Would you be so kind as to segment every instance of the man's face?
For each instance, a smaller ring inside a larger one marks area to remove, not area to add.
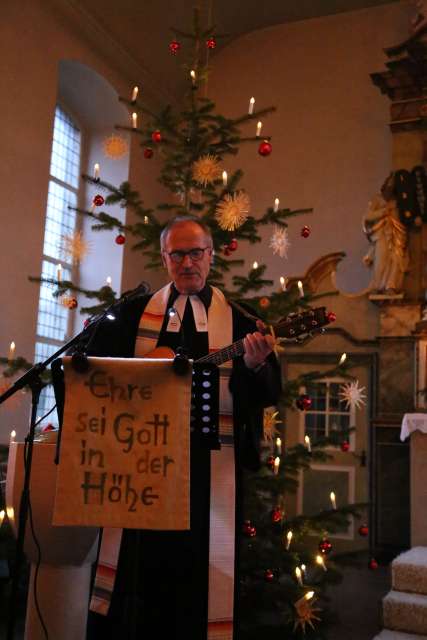
[[[162,250],[162,259],[170,277],[179,292],[187,295],[199,292],[204,287],[210,268],[210,264],[212,251],[210,238],[206,236],[202,228],[194,222],[188,221],[184,221],[173,226],[169,232],[166,238],[165,244]],[[181,261],[175,263],[169,254],[179,251],[187,252],[193,249],[205,249],[200,260],[193,260],[189,255],[185,255]]]

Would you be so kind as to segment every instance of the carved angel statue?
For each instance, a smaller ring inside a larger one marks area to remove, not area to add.
[[[370,286],[373,292],[391,295],[401,292],[402,288],[404,275],[409,269],[409,256],[407,246],[407,232],[405,227],[400,221],[395,199],[386,200],[378,193],[369,203],[369,208],[363,219],[363,229],[368,239],[373,244],[363,260],[366,265],[373,267],[373,279]]]

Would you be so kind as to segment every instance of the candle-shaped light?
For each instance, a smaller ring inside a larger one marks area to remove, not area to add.
[[[290,530],[289,530],[286,535],[286,550],[289,550],[293,535],[293,532]]]
[[[306,446],[309,453],[311,453],[311,444],[310,437],[307,435],[306,434],[304,438],[305,446]]]
[[[324,559],[322,555],[318,554],[316,557],[316,563],[323,568],[323,569],[326,573],[327,570]]]
[[[258,121],[256,131],[256,137],[260,137],[262,128],[262,122],[260,121]]]
[[[0,513],[0,528],[4,520],[5,516],[5,510],[1,510]]]
[[[137,122],[138,114],[135,112],[133,112],[132,115],[132,126],[135,130],[137,127]]]
[[[249,103],[249,107],[248,112],[251,116],[253,113],[255,101],[255,98],[253,97],[251,97]]]
[[[334,492],[332,491],[330,494],[330,498],[332,506],[332,507],[335,511],[337,509],[336,500],[336,496]]]
[[[100,172],[100,167],[99,163],[95,163],[94,166],[94,178],[95,180],[99,180]]]
[[[256,270],[258,267],[258,262],[256,261],[254,261],[252,266],[253,270]]]
[[[345,362],[347,358],[347,354],[344,352],[341,356],[339,363],[339,367],[340,366]]]
[[[276,449],[277,455],[281,455],[282,451],[282,441],[280,437],[277,437],[276,440]]]
[[[112,286],[112,280],[111,276],[107,276],[106,281],[107,286],[111,288]]]
[[[224,170],[222,173],[223,186],[227,186],[228,180],[228,176],[227,171]]]
[[[193,68],[190,72],[191,80],[193,85],[195,85],[196,79],[196,73],[194,69]]]
[[[57,279],[58,283],[61,283],[62,279],[62,266],[59,262],[57,265],[56,273],[57,271]]]
[[[308,601],[308,600],[312,599],[315,593],[314,591],[309,591],[304,595],[304,599]]]
[[[287,278],[283,276],[282,275],[279,279],[282,291],[286,291]]]
[[[302,572],[300,568],[300,567],[297,566],[295,569],[295,573],[299,586],[303,586],[302,576]]]
[[[138,86],[136,86],[133,88],[132,95],[131,99],[132,103],[136,102],[139,90]]]
[[[16,435],[16,431],[14,430],[12,430],[10,434],[10,444],[14,443],[15,441]]]
[[[280,458],[281,457],[277,456],[276,457],[274,460],[274,475],[278,475],[280,464]]]
[[[10,362],[14,360],[15,356],[16,346],[14,341],[13,340],[10,344],[8,357],[8,361]]]
[[[147,215],[145,215],[144,218],[144,224],[148,224],[149,223],[149,219]]]
[[[7,517],[10,521],[14,519],[14,511],[13,507],[6,507],[6,513]]]
[[[299,280],[298,283],[297,282],[300,298],[302,298],[304,297],[304,293],[303,284],[301,280]]]
[[[301,567],[302,573],[305,579],[306,575],[306,566],[305,564],[301,564]]]
[[[278,211],[280,202],[279,198],[276,197],[274,203],[274,212],[277,212]]]

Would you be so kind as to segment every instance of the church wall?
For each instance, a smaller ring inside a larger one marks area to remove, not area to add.
[[[34,345],[39,291],[38,286],[28,281],[27,275],[40,275],[52,134],[58,84],[58,68],[60,60],[73,60],[86,65],[101,75],[120,95],[130,95],[131,87],[138,82],[135,69],[121,67],[114,57],[101,54],[101,40],[98,46],[85,37],[85,29],[77,17],[63,12],[68,3],[48,2],[44,0],[25,0],[18,2],[7,0],[2,6],[2,19],[0,23],[0,90],[2,98],[0,102],[0,121],[3,159],[0,165],[2,240],[0,271],[0,292],[2,303],[0,318],[0,354],[6,356],[11,340],[17,343],[17,353],[31,361],[34,356]],[[141,164],[140,149],[135,140],[131,147],[130,180],[144,191],[144,199],[149,203],[158,199],[158,187],[155,182],[156,162]],[[3,406],[0,410],[0,442],[7,442],[11,428],[16,428],[19,437],[26,432],[28,415],[29,398],[19,395],[19,404]],[[142,262],[125,246],[125,261],[122,277],[123,288],[135,287],[141,279]],[[81,326],[81,318],[77,315],[77,327]]]
[[[320,255],[342,250],[348,255],[339,266],[338,283],[346,291],[359,291],[369,284],[369,272],[361,261],[369,246],[361,227],[361,219],[369,200],[379,189],[391,169],[391,135],[388,127],[389,102],[370,81],[369,73],[383,69],[385,48],[402,40],[407,36],[408,7],[399,2],[374,8],[276,26],[250,33],[231,43],[215,57],[209,83],[209,95],[225,115],[236,118],[247,111],[250,96],[256,97],[255,109],[273,105],[278,108],[274,114],[262,118],[264,135],[272,135],[273,154],[266,158],[258,156],[256,144],[248,143],[226,169],[241,166],[246,173],[242,183],[250,195],[254,214],[261,213],[279,197],[281,206],[293,209],[313,207],[315,213],[291,219],[289,227],[291,245],[288,261],[273,255],[267,245],[272,228],[264,229],[264,244],[239,249],[235,256],[269,263],[268,273],[278,285],[280,275],[301,275]],[[244,126],[244,134],[255,135],[256,120]],[[306,239],[301,238],[300,231],[305,223],[311,227],[311,236]]]

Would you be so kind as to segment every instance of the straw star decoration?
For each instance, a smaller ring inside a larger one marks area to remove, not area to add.
[[[244,191],[240,191],[233,194],[226,194],[217,207],[215,216],[218,221],[219,226],[224,230],[233,231],[244,223],[247,219],[250,208],[250,200],[248,195]]]
[[[107,138],[103,141],[103,151],[105,156],[114,159],[120,159],[128,153],[128,144],[126,140],[121,136],[113,134]]]
[[[308,601],[303,597],[294,604],[296,611],[297,615],[295,619],[294,626],[294,632],[300,628],[305,635],[306,631],[306,626],[308,625],[314,630],[314,621],[319,621],[322,619],[316,614],[321,611],[321,609],[313,606],[314,601]]]
[[[273,254],[278,254],[282,258],[287,258],[287,254],[288,250],[291,245],[289,241],[288,233],[286,228],[282,227],[276,226],[273,234],[270,239],[270,246],[273,250]]]
[[[279,414],[279,412],[272,409],[264,409],[263,426],[263,434],[264,440],[273,440],[277,433],[275,426],[276,424],[280,424],[281,420],[276,419]]]
[[[192,169],[193,179],[200,184],[205,187],[210,183],[212,183],[220,177],[220,164],[218,158],[210,154],[208,154],[201,157],[193,163]]]
[[[366,404],[365,402],[366,396],[363,392],[365,389],[365,387],[359,387],[359,381],[358,380],[341,385],[339,394],[342,401],[346,403],[346,408],[354,409],[355,408],[359,409],[361,406]]]
[[[61,253],[65,259],[71,258],[73,262],[77,262],[78,263],[84,259],[89,252],[90,243],[84,239],[81,232],[77,232],[72,234],[62,236],[61,241]]]

